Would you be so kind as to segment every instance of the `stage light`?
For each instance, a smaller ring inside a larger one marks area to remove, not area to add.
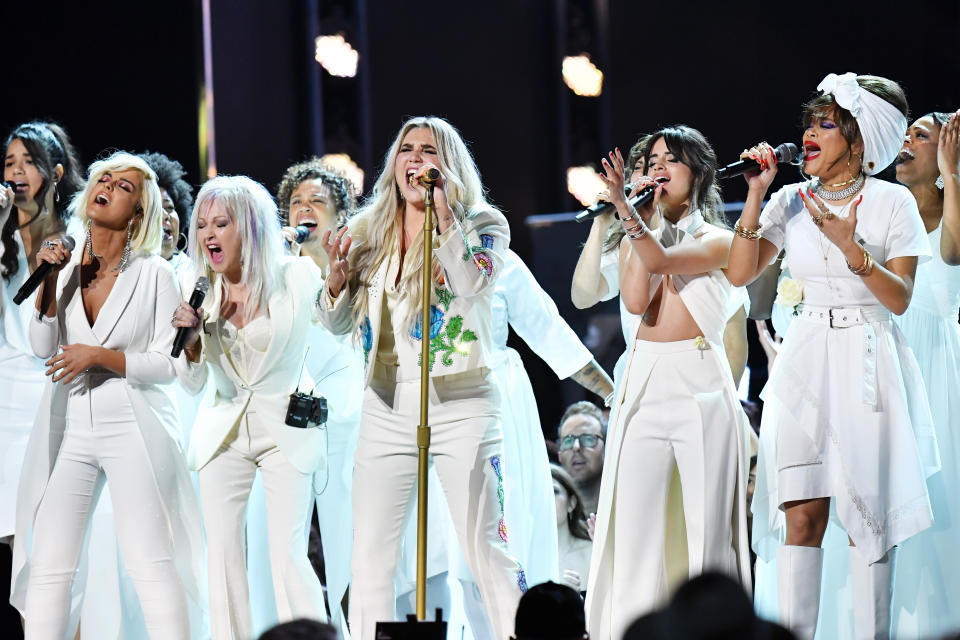
[[[359,196],[362,194],[364,181],[364,172],[352,159],[347,153],[331,153],[321,156],[321,162],[325,165],[347,177],[351,182],[354,188],[355,195]]]
[[[315,59],[331,75],[341,77],[352,77],[356,76],[359,53],[344,39],[343,35],[334,35],[320,36],[315,39],[316,50]]]
[[[562,68],[562,75],[565,83],[576,95],[596,97],[602,93],[603,72],[594,65],[587,54],[582,54],[578,56],[568,56],[563,59]]]
[[[567,174],[567,187],[569,192],[585,207],[594,204],[597,200],[597,195],[606,189],[606,185],[593,167],[587,166],[568,167]]]

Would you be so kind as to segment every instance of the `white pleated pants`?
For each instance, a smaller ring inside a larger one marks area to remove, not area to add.
[[[527,583],[521,566],[509,555],[503,500],[502,434],[499,416],[499,398],[490,370],[482,369],[431,379],[429,422],[432,429],[430,453],[444,492],[457,538],[477,583],[498,638],[508,638],[512,632],[516,607]],[[417,454],[416,429],[419,422],[420,382],[392,382],[395,370],[377,365],[372,383],[365,391],[362,421],[354,465],[353,488],[354,538],[352,565],[353,575],[350,602],[350,623],[352,636],[360,640],[374,639],[376,622],[396,619],[394,578],[397,569],[402,531],[415,493],[417,474]]]
[[[737,579],[738,573],[732,524],[737,475],[737,422],[725,394],[726,382],[716,363],[715,354],[698,349],[693,340],[659,343],[637,340],[627,379],[620,426],[623,432],[616,478],[612,528],[615,560],[612,567],[611,606],[613,637],[619,638],[634,619],[665,604],[677,582],[709,570],[719,570]],[[682,513],[678,508],[676,489],[682,489]],[[680,486],[671,483],[678,471]]]
[[[257,414],[248,411],[242,418],[215,455],[198,473],[200,498],[207,543],[211,635],[214,640],[248,640],[252,635],[252,624],[246,568],[245,521],[248,500],[255,475],[259,468],[265,493],[269,555],[278,620],[281,624],[296,618],[326,619],[322,586],[307,556],[309,529],[314,502],[313,475],[300,472],[284,456]]]
[[[36,517],[31,560],[31,570],[26,599],[26,637],[32,640],[62,640],[67,630],[72,583],[83,547],[87,525],[105,482],[109,485],[117,536],[124,564],[136,590],[151,640],[183,640],[189,638],[189,619],[185,592],[175,565],[171,537],[153,468],[123,382],[117,378],[106,378],[98,386],[78,384],[69,396],[64,437]]]

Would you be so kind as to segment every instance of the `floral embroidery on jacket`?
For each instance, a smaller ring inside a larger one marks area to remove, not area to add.
[[[444,313],[437,306],[431,305],[430,311],[431,315],[430,326],[430,339],[432,340],[439,335],[443,323]],[[422,315],[418,313],[414,326],[410,331],[410,335],[417,340],[422,339]]]
[[[361,334],[362,346],[364,353],[364,361],[367,363],[371,349],[372,349],[373,343],[372,329],[369,317],[365,317],[361,329]]]

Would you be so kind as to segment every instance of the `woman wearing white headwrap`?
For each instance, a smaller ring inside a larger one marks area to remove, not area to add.
[[[761,202],[778,169],[769,145],[761,144],[744,154],[761,162],[763,169],[746,175],[749,192],[731,249],[728,276],[735,285],[752,282],[783,248],[794,282],[797,315],[783,343],[767,387],[754,501],[754,548],[763,561],[776,560],[780,620],[802,638],[813,638],[819,613],[824,534],[832,514],[850,540],[849,558],[856,637],[888,637],[895,546],[933,523],[925,478],[937,469],[937,447],[918,363],[890,317],[907,310],[918,262],[929,258],[929,248],[913,197],[904,187],[871,178],[894,160],[906,130],[907,103],[901,87],[888,79],[850,74],[827,76],[818,88],[822,93],[806,106],[803,169],[813,180],[788,186],[775,193],[761,214]],[[758,591],[763,590],[765,576],[758,574]]]

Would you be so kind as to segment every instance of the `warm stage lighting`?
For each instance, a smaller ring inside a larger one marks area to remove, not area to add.
[[[596,171],[589,166],[568,167],[567,174],[567,187],[569,192],[585,207],[592,205],[597,201],[597,195],[606,189],[606,185]]]
[[[357,197],[362,194],[364,179],[364,172],[352,159],[348,154],[342,153],[332,153],[321,156],[321,162],[325,165],[347,177],[351,182],[354,188],[354,192]]]
[[[352,77],[356,76],[359,55],[357,51],[346,41],[342,35],[328,35],[315,38],[316,49],[315,58],[331,75],[341,77]]]
[[[564,81],[571,90],[578,95],[595,97],[601,95],[603,80],[603,72],[594,65],[587,54],[582,54],[578,56],[568,56],[564,58],[562,65],[562,74]]]

